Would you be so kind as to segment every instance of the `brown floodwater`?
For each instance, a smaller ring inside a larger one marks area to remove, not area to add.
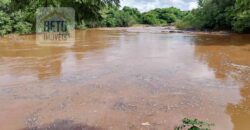
[[[212,130],[250,130],[250,35],[238,35],[234,34],[224,35],[207,35],[187,33],[166,33],[159,28],[144,28],[140,29],[130,28],[128,29],[93,29],[81,31],[76,31],[76,40],[74,46],[41,46],[36,44],[35,35],[17,36],[12,36],[0,39],[0,130],[79,130],[83,129],[90,130],[171,130],[180,123],[183,118],[197,118],[215,124]]]

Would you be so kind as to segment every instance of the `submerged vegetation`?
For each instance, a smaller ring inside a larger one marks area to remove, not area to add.
[[[88,27],[127,27],[136,24],[146,24],[155,26],[164,25],[174,25],[181,29],[204,30],[232,30],[236,32],[250,32],[250,0],[197,0],[199,7],[190,11],[182,11],[174,7],[159,9],[161,8],[154,9],[147,12],[140,12],[137,8],[126,7],[120,8],[119,4],[121,0],[49,0],[1,0],[0,2],[0,35],[11,33],[27,34],[35,31],[35,13],[37,8],[42,7],[73,7],[76,12],[76,27],[80,29]]]
[[[202,121],[201,121],[197,119],[193,119],[185,118],[182,120],[182,124],[176,127],[175,126],[175,130],[181,130],[185,129],[192,130],[211,130],[211,127],[215,125],[213,124]]]

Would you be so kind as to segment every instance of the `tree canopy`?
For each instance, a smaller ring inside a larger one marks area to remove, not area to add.
[[[178,22],[177,26],[181,28],[204,29],[219,30],[232,30],[238,32],[249,32],[250,30],[250,1],[248,0],[199,0],[199,5],[198,9],[194,9],[179,22]]]
[[[178,9],[174,7],[169,7],[171,8],[161,8],[163,9],[158,8],[147,12],[143,13],[142,19],[143,23],[148,24],[158,25],[163,24],[170,24],[176,22],[177,20],[182,18],[185,14],[185,12],[180,10],[181,9]]]
[[[102,18],[101,11],[103,8],[111,6],[119,6],[119,0],[2,0],[0,3],[0,17],[0,29],[1,27],[0,35],[3,35],[11,32],[15,32],[23,34],[28,33],[35,29],[35,13],[37,8],[42,7],[71,7],[75,9],[76,15],[76,21],[78,24],[82,22],[82,20],[88,21],[95,20],[99,20]]]

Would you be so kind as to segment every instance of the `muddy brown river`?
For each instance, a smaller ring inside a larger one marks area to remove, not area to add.
[[[250,130],[250,35],[238,35],[234,34],[224,35],[207,35],[187,33],[167,33],[158,28],[128,29],[93,29],[81,31],[76,31],[76,40],[74,46],[45,46],[37,45],[35,41],[35,35],[15,36],[0,39],[0,130],[108,130],[173,130],[176,125],[180,124],[183,118],[195,118],[215,124],[211,129],[216,130]]]

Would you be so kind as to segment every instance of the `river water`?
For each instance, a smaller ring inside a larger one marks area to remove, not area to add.
[[[166,33],[158,28],[131,29],[92,29],[81,31],[76,31],[76,40],[74,46],[40,46],[35,43],[35,35],[1,38],[0,43],[0,130],[79,130],[83,128],[89,130],[171,130],[180,123],[183,118],[195,118],[215,124],[211,129],[216,130],[250,130],[250,35],[238,35],[234,34],[224,35],[209,35],[186,33]]]

